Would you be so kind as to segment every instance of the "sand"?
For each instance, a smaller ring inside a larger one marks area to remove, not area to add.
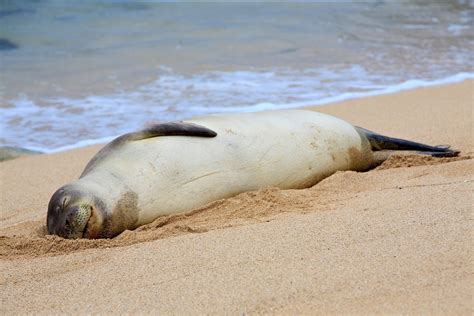
[[[340,117],[360,126],[394,136],[435,144],[449,144],[462,151],[461,158],[439,159],[414,156],[396,155],[374,170],[362,173],[340,171],[311,188],[300,190],[283,190],[268,188],[216,202],[186,215],[167,217],[111,240],[67,240],[45,235],[44,227],[47,204],[52,193],[60,186],[78,177],[86,163],[101,146],[96,146],[50,155],[24,157],[0,163],[1,182],[0,247],[0,310],[1,314],[36,313],[102,313],[225,314],[296,313],[315,314],[338,313],[420,313],[473,314],[472,223],[474,171],[473,118],[474,80],[457,84],[421,89],[339,103],[313,109]]]

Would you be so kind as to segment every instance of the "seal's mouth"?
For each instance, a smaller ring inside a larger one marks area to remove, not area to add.
[[[90,220],[89,218],[89,221],[86,222],[86,226],[85,224],[83,231],[82,229],[82,234],[81,238],[88,238],[87,236],[89,235],[87,234]]]
[[[90,208],[90,213],[84,226],[82,232],[82,238],[94,239],[99,237],[101,230],[103,220],[103,216],[101,216],[100,211],[94,208]]]

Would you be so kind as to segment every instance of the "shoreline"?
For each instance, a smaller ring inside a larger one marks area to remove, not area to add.
[[[68,241],[44,235],[43,227],[49,197],[60,186],[78,177],[87,162],[102,145],[95,145],[57,153],[22,157],[0,163],[2,177],[0,231],[0,294],[3,299],[1,311],[11,313],[176,313],[182,314],[201,313],[322,313],[419,313],[468,314],[473,311],[472,292],[472,197],[474,178],[474,148],[472,115],[474,79],[458,83],[417,89],[317,106],[310,109],[339,117],[353,124],[385,134],[431,144],[448,144],[461,151],[462,159],[434,160],[395,156],[382,167],[366,172],[338,172],[311,188],[300,190],[281,190],[270,188],[244,194],[209,205],[187,216],[177,216],[166,222],[156,222],[108,241]]]
[[[449,76],[434,80],[412,79],[376,90],[371,90],[364,92],[345,93],[331,97],[326,97],[320,100],[285,104],[269,104],[265,103],[249,106],[241,109],[241,112],[253,112],[269,110],[290,109],[305,108],[319,106],[326,106],[331,104],[377,96],[388,95],[405,91],[415,90],[420,88],[433,87],[453,84],[474,79],[474,73],[462,72]],[[84,139],[76,143],[62,146],[57,148],[50,149],[36,146],[0,146],[0,161],[9,159],[7,154],[1,152],[11,149],[17,152],[25,152],[29,151],[37,153],[48,154],[62,152],[79,148],[96,145],[104,145],[120,135],[114,136],[106,136],[95,139]],[[219,113],[227,113],[236,111],[235,107],[228,109],[223,107],[216,110]]]

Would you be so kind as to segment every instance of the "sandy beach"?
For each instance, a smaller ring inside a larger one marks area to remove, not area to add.
[[[472,231],[474,156],[474,80],[454,84],[413,90],[332,104],[311,109],[340,117],[352,123],[380,133],[431,144],[448,144],[461,151],[461,157],[440,159],[409,155],[395,155],[377,168],[368,172],[338,172],[311,188],[300,190],[282,190],[271,188],[241,194],[233,198],[215,202],[190,214],[161,218],[135,231],[128,231],[111,240],[68,240],[46,235],[44,225],[49,198],[58,187],[78,177],[87,162],[101,146],[95,146],[48,155],[22,157],[0,163],[1,186],[0,243],[0,310],[2,314],[42,313],[47,314],[71,313],[252,314],[404,313],[473,314]]]

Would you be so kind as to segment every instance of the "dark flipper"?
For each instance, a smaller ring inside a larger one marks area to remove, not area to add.
[[[90,171],[101,161],[117,148],[129,142],[142,140],[145,139],[162,136],[183,136],[204,137],[208,138],[217,136],[217,133],[205,127],[196,124],[181,122],[172,122],[168,123],[156,124],[142,130],[125,134],[118,137],[109,143],[98,152],[89,162],[82,173],[80,177],[82,177]]]
[[[114,140],[111,144],[117,141],[121,143],[123,142],[140,140],[150,138],[161,136],[183,136],[206,137],[215,137],[217,133],[205,127],[196,124],[181,122],[170,122],[168,123],[156,124],[149,127],[143,130],[126,134],[123,135]]]
[[[418,151],[423,154],[427,154],[436,157],[450,157],[457,156],[460,152],[456,150],[452,150],[447,146],[432,146],[424,144],[402,139],[385,136],[376,133],[365,129],[360,127],[356,127],[359,133],[363,134],[366,136],[370,143],[373,151],[382,150],[401,150]]]

